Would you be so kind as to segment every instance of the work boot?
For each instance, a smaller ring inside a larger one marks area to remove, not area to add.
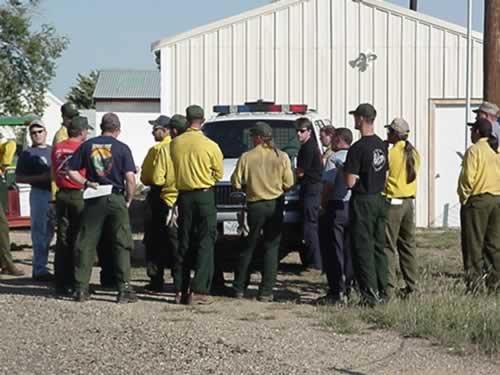
[[[83,290],[78,290],[73,293],[73,300],[76,302],[85,302],[89,300],[90,299],[90,295],[87,289]]]
[[[164,291],[164,285],[163,280],[160,284],[160,282],[155,282],[151,281],[151,282],[144,286],[144,290],[155,293],[163,293]]]
[[[134,290],[129,286],[124,289],[120,291],[119,292],[117,298],[117,303],[121,304],[134,303],[138,301],[138,300],[137,296]]]
[[[273,295],[260,295],[257,297],[257,301],[265,303],[269,303],[274,301],[274,299]]]
[[[190,293],[188,296],[188,305],[204,305],[211,304],[212,300],[206,295],[194,293]]]
[[[22,276],[26,273],[24,271],[16,267],[15,265],[10,265],[12,266],[9,266],[2,268],[1,273],[4,274],[14,276]]]
[[[177,304],[181,304],[183,300],[183,296],[182,292],[176,292],[175,295],[174,303]]]

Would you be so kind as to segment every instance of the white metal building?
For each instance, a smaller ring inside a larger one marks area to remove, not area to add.
[[[104,113],[113,112],[119,116],[121,123],[121,133],[119,139],[127,144],[131,149],[136,165],[140,166],[148,150],[154,142],[151,132],[152,127],[147,121],[157,118],[160,112],[160,73],[156,71],[134,70],[103,70],[99,72],[99,76],[94,93],[96,108],[95,121],[98,128]],[[95,133],[99,134],[101,130],[97,129]]]
[[[166,113],[183,112],[187,105],[195,103],[203,105],[209,113],[214,104],[237,104],[262,98],[280,103],[304,103],[330,117],[335,126],[353,126],[348,112],[362,102],[372,102],[378,110],[377,133],[384,137],[383,125],[398,115],[406,118],[412,126],[411,139],[423,155],[423,169],[420,175],[417,202],[417,225],[422,226],[448,224],[453,225],[458,202],[455,191],[460,162],[457,152],[463,152],[465,147],[465,117],[464,108],[466,68],[466,30],[456,25],[378,0],[283,0],[153,43],[152,50],[161,52],[161,112]],[[482,98],[482,35],[476,32],[473,39],[472,97]]]

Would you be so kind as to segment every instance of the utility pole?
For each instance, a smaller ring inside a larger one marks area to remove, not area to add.
[[[484,100],[500,105],[500,0],[485,0],[485,21],[484,44]]]

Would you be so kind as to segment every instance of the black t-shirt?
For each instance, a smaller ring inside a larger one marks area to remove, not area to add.
[[[297,167],[302,169],[304,172],[304,176],[298,180],[302,184],[320,183],[321,179],[322,169],[321,156],[315,139],[312,135],[311,137],[307,142],[302,145],[299,151],[297,159]]]
[[[130,148],[125,144],[110,136],[100,136],[91,139],[83,143],[74,153],[69,163],[69,169],[78,171],[82,169],[86,169],[86,177],[89,181],[98,183],[102,185],[113,185],[114,189],[124,190],[125,173],[130,172],[136,173],[136,169]]]
[[[387,145],[376,135],[362,137],[360,140],[353,144],[348,153],[344,168],[345,173],[360,176],[352,191],[359,194],[372,194],[381,193],[384,189],[388,164]]]
[[[44,147],[31,147],[23,151],[19,157],[16,166],[16,175],[29,176],[38,176],[44,174],[49,174],[51,170],[51,153],[52,149],[49,145]],[[32,187],[45,190],[51,190],[51,182],[49,176],[46,181],[33,183],[31,185]]]

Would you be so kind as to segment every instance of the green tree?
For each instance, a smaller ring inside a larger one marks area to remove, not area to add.
[[[41,0],[6,0],[0,7],[0,115],[23,115],[27,113],[43,114],[46,104],[44,98],[51,80],[55,75],[56,62],[69,43],[68,39],[57,34],[53,26],[49,25],[43,25],[37,30],[33,29],[31,19]]]
[[[77,83],[75,86],[71,87],[67,99],[72,102],[80,109],[95,109],[95,104],[93,99],[93,95],[96,85],[99,73],[96,71],[91,71],[89,75],[87,76],[78,73]]]

